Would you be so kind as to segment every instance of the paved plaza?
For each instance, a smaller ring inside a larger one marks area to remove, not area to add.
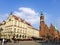
[[[9,43],[9,42],[2,45],[59,45],[60,45],[60,44],[56,43],[40,43],[36,41],[22,41],[18,42],[14,43],[15,42]],[[0,43],[0,44],[1,45],[3,44]]]
[[[40,45],[40,44],[34,41],[22,41],[18,42],[14,43],[15,42],[9,43],[10,42],[3,44],[6,45]],[[0,45],[2,45],[1,42]]]

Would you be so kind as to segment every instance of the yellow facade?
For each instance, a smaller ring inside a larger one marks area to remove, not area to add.
[[[14,35],[16,37],[14,38],[23,39],[30,39],[32,37],[39,37],[39,31],[31,26],[29,23],[18,17],[14,15],[10,15],[4,23],[3,21],[3,25],[0,25],[0,27],[4,28],[3,29],[2,33],[1,31],[2,34],[1,38],[9,38],[7,39],[13,38]]]

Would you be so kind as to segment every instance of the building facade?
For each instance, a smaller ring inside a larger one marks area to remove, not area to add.
[[[1,31],[1,36],[2,34],[1,38],[5,38],[9,39],[13,38],[20,39],[31,39],[31,37],[39,37],[39,30],[36,29],[32,27],[29,23],[22,19],[12,14],[10,14],[6,21],[2,21],[4,22],[0,24],[0,28],[4,29]]]

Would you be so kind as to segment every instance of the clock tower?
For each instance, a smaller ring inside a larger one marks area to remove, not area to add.
[[[40,19],[40,32],[39,32],[41,37],[44,37],[45,35],[45,28],[44,30],[45,27],[44,16],[42,12],[41,12],[40,16],[41,14]]]

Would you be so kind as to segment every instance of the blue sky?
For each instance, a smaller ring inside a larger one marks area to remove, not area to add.
[[[4,20],[8,17],[10,12],[13,11],[15,15],[20,16],[22,19],[22,16],[25,21],[26,19],[26,21],[31,23],[33,27],[37,28],[38,30],[39,26],[39,20],[40,12],[43,11],[45,18],[45,22],[49,27],[51,23],[58,28],[59,31],[60,27],[60,0],[0,0],[0,21],[1,23],[3,19]],[[28,10],[29,10],[29,11],[28,12]]]

